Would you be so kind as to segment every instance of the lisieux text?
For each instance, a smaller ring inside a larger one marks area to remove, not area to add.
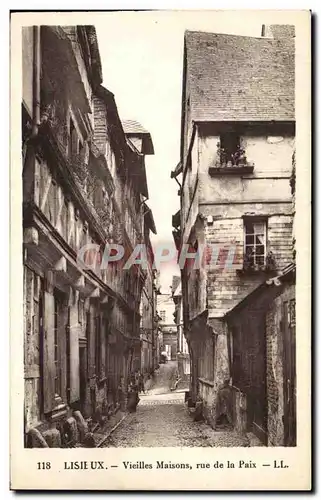
[[[167,461],[163,460],[158,460],[152,463],[138,460],[139,461],[123,461],[119,463],[110,464],[103,461],[74,461],[64,462],[64,470],[97,470],[116,469],[121,468],[129,471],[140,470],[161,469],[166,470],[170,469],[175,470],[179,469],[183,470],[200,469],[225,469],[223,468],[233,469],[237,468],[242,469],[261,469],[262,467],[278,469],[286,469],[289,467],[284,460],[274,460],[270,462],[260,463],[250,460],[224,461],[202,462],[198,463],[180,462]],[[51,468],[49,467],[37,467],[40,469]]]

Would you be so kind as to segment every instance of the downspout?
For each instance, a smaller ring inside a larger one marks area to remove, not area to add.
[[[32,153],[30,145],[32,149],[32,140],[37,137],[40,123],[40,92],[41,84],[40,86],[41,66],[41,39],[40,34],[41,26],[33,26],[33,56],[32,79],[32,118],[31,133],[25,140],[22,147],[22,159],[23,173],[28,166],[28,159]]]
[[[32,137],[37,136],[40,123],[40,92],[41,88],[40,84],[41,68],[41,39],[40,34],[41,26],[33,26],[33,34],[34,38],[33,51],[33,116]]]

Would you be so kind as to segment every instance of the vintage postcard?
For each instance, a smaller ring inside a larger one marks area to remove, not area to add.
[[[11,489],[118,490],[311,490],[310,174],[311,96],[311,22],[309,10],[162,11],[62,12],[16,12],[11,14],[11,263],[11,433],[10,437]]]

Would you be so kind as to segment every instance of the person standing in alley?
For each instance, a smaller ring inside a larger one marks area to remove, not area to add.
[[[144,375],[140,372],[139,371],[138,388],[140,394],[142,391],[145,395],[144,379]]]

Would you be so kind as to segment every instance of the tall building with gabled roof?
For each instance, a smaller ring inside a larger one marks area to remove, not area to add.
[[[205,417],[215,427],[219,418],[218,393],[226,382],[234,383],[232,373],[237,354],[233,348],[233,334],[229,328],[227,316],[235,307],[266,280],[271,273],[276,273],[292,262],[292,226],[293,212],[290,183],[292,168],[292,157],[295,145],[295,48],[294,27],[284,26],[263,27],[261,38],[226,34],[186,31],[184,39],[180,163],[170,176],[179,179],[181,205],[179,214],[175,214],[175,245],[181,249],[187,247],[189,251],[200,256],[201,266],[185,265],[181,252],[181,262],[184,330],[190,346],[192,368],[191,389],[194,403],[198,397],[203,403]],[[246,364],[239,368],[248,370],[247,391],[256,394],[249,417],[251,428],[255,425],[266,430],[266,422],[264,414],[266,381],[265,374],[265,347],[261,330],[249,324],[248,331],[243,334],[251,336]]]

